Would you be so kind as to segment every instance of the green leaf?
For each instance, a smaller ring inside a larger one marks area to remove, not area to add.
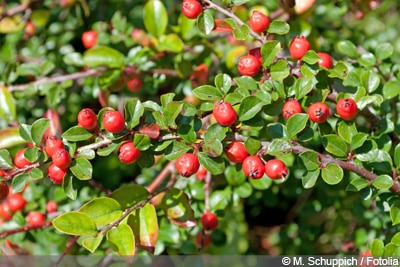
[[[75,200],[77,197],[77,191],[73,186],[73,177],[72,175],[68,175],[64,178],[63,182],[62,187],[63,185],[63,190],[66,196],[72,200]]]
[[[134,137],[134,141],[133,139],[134,146],[138,149],[142,151],[144,151],[150,148],[152,144],[151,145],[151,140],[149,136],[141,134],[135,134]]]
[[[316,64],[319,60],[320,58],[315,51],[311,50],[307,51],[305,55],[302,57],[302,61],[303,61],[309,64]]]
[[[142,186],[134,184],[129,185],[125,186],[119,188],[112,192],[113,193],[109,196],[114,199],[119,203],[123,210],[124,209],[129,208],[133,206],[146,199],[150,195],[148,191]]]
[[[370,70],[371,71],[366,71],[360,76],[362,84],[368,91],[370,93],[374,92],[379,86],[380,82],[380,76],[376,73],[374,71]]]
[[[100,234],[96,237],[88,237],[82,240],[82,246],[92,253],[94,253],[100,245],[104,237],[104,235],[102,234]]]
[[[42,179],[44,176],[43,171],[41,169],[37,168],[32,168],[29,174],[29,176],[33,179]]]
[[[90,161],[85,158],[77,158],[72,164],[70,168],[71,172],[80,180],[89,180],[92,178],[93,168],[91,163],[90,162]]]
[[[0,85],[0,118],[4,119],[7,122],[14,121],[16,118],[16,108],[13,96],[12,95],[8,90],[7,87]]]
[[[376,48],[375,53],[376,57],[380,60],[383,60],[391,57],[393,53],[394,49],[392,45],[389,43],[379,43]]]
[[[162,200],[161,207],[165,214],[171,222],[181,227],[192,227],[197,224],[195,219],[193,210],[189,202],[189,199],[185,192],[177,188],[173,188],[167,191]]]
[[[394,182],[392,178],[388,175],[380,175],[378,176],[377,176],[375,180],[374,180],[372,184],[378,189],[388,189],[392,186]]]
[[[12,169],[14,165],[12,159],[12,158],[8,150],[6,149],[1,149],[0,152],[0,166],[2,166],[2,168],[11,169]]]
[[[360,64],[366,67],[372,67],[376,64],[376,60],[375,55],[369,52],[364,52],[361,56],[359,60]]]
[[[400,93],[400,82],[397,80],[393,80],[388,82],[383,86],[383,95],[385,99],[391,99],[398,96]]]
[[[296,99],[300,99],[304,97],[311,92],[314,88],[314,83],[312,79],[307,77],[303,77],[298,79],[297,79],[294,86]]]
[[[290,142],[289,141],[289,140],[282,138],[276,138],[275,140],[274,138],[268,147],[267,154],[277,157],[290,153],[292,151]]]
[[[82,206],[78,211],[87,215],[95,222],[97,226],[101,226],[106,225],[116,220],[121,217],[123,213],[120,204],[114,199],[106,197],[99,197],[92,200]]]
[[[162,1],[158,0],[149,0],[144,7],[143,14],[144,24],[147,31],[155,37],[159,37],[164,34],[168,25],[168,14],[166,9]]]
[[[287,23],[283,21],[273,20],[270,24],[268,29],[268,33],[273,34],[283,35],[287,34],[290,30],[290,25]]]
[[[305,189],[308,189],[314,187],[319,177],[320,173],[320,169],[316,169],[316,170],[305,172],[307,173],[303,174],[302,180],[302,184]]]
[[[337,132],[338,130],[338,135],[345,140],[346,143],[351,143],[353,139],[353,137],[357,134],[357,130],[354,123],[349,124],[349,123],[345,121],[341,121],[338,125]]]
[[[232,80],[230,76],[226,74],[218,74],[215,78],[215,86],[220,89],[223,93],[227,94],[228,93],[230,89],[232,84]]]
[[[258,190],[265,190],[269,188],[270,188],[273,183],[273,180],[268,178],[264,175],[261,179],[249,179],[249,183],[253,186],[252,187]]]
[[[308,121],[308,114],[298,113],[293,115],[287,120],[286,127],[289,138],[294,139],[296,139],[296,135],[304,130],[307,125]]]
[[[111,68],[122,68],[125,64],[125,59],[123,54],[116,50],[112,48],[104,46],[96,46],[84,52],[83,61],[86,66],[96,68],[96,67],[105,66]]]
[[[241,28],[237,28],[233,29],[233,33],[234,37],[238,40],[245,40],[249,37],[250,29],[248,25],[247,24],[243,24],[239,27]]]
[[[286,60],[285,60],[282,59],[278,60],[271,65],[270,72],[272,78],[277,81],[283,81],[290,73],[290,69]]]
[[[195,142],[197,139],[196,131],[194,129],[192,125],[186,124],[180,124],[178,128],[178,135],[186,142],[191,143],[195,143]]]
[[[207,9],[201,13],[197,19],[197,24],[200,31],[207,35],[211,33],[214,28],[215,24],[214,22],[214,18],[210,11],[210,10]]]
[[[154,254],[159,231],[157,214],[154,206],[150,204],[147,204],[142,208],[132,211],[128,217],[127,224],[131,227],[136,238],[136,243],[144,249],[152,254]]]
[[[230,204],[230,200],[232,193],[228,186],[225,190],[215,190],[210,196],[209,202],[211,210],[213,211],[220,210],[225,210],[228,206]]]
[[[159,41],[157,47],[159,52],[160,51],[170,51],[176,53],[181,53],[184,47],[184,43],[183,42],[177,34],[167,34],[169,35],[164,35],[160,36]]]
[[[86,214],[77,211],[68,212],[63,214],[59,216],[53,220],[53,226],[61,232],[72,235],[92,236],[97,234],[97,227],[94,220]]]
[[[397,246],[400,246],[400,232],[398,232],[392,237],[391,242],[392,243]]]
[[[391,205],[390,210],[390,215],[392,223],[392,225],[396,225],[400,223],[400,201],[397,201]]]
[[[12,179],[12,189],[14,193],[18,192],[22,192],[25,187],[26,183],[29,179],[30,178],[29,174],[25,173],[21,173],[17,175]]]
[[[343,41],[339,41],[337,44],[337,51],[344,55],[349,57],[352,58],[357,58],[358,56],[357,48],[356,47],[351,41],[345,40]]]
[[[199,161],[202,166],[208,170],[211,174],[216,175],[223,173],[225,169],[225,161],[220,157],[212,157],[208,156],[205,152],[200,152],[196,155],[198,155]]]
[[[6,128],[0,129],[0,149],[7,149],[16,146],[21,145],[26,143],[26,140],[25,140],[21,137],[19,133],[19,129],[15,127],[8,127]]]
[[[271,41],[266,42],[262,45],[261,49],[262,61],[263,59],[262,65],[266,67],[269,67],[274,61],[278,53],[281,51],[282,47],[280,42],[275,40],[271,40]]]
[[[127,123],[128,127],[132,129],[138,125],[142,116],[144,112],[144,108],[142,104],[139,99],[135,98],[133,98],[125,103],[125,120]]]
[[[322,168],[321,174],[324,181],[328,184],[333,185],[337,184],[342,180],[343,176],[343,169],[337,165],[335,164],[330,163],[324,168]]]
[[[181,102],[173,102],[175,101],[168,103],[165,108],[163,116],[165,125],[172,127],[176,125],[175,121],[181,112],[184,106],[185,105]]]
[[[199,87],[198,87],[193,90],[193,94],[197,97],[202,100],[210,101],[219,100],[222,98],[222,94],[221,90],[215,87],[208,85],[204,85]]]
[[[246,149],[250,155],[255,155],[261,147],[261,141],[259,139],[255,139],[255,138],[248,137],[244,143]]]
[[[365,179],[361,178],[354,178],[349,184],[346,189],[348,191],[356,192],[360,191],[365,188],[369,186],[369,182]]]
[[[206,154],[211,157],[217,157],[221,155],[223,151],[223,146],[221,141],[217,139],[209,139],[205,141],[204,142],[202,145],[202,151]]]
[[[216,139],[222,141],[224,140],[229,129],[229,128],[219,125],[221,124],[215,123],[208,127],[207,131],[204,135],[204,139],[207,140],[212,140]]]
[[[62,137],[68,141],[75,142],[79,141],[83,141],[87,140],[92,137],[93,137],[93,133],[82,127],[78,126],[74,126],[70,128],[62,134]]]
[[[123,223],[118,225],[118,227],[110,229],[111,230],[107,231],[106,237],[111,249],[118,253],[118,255],[123,256],[131,256],[135,255],[135,240],[133,232],[131,228],[126,224]]]
[[[177,142],[179,141],[174,140],[171,145],[168,146],[165,151],[165,156],[167,160],[175,160],[181,155],[184,153],[188,152],[192,148],[182,142]]]
[[[400,167],[400,144],[397,144],[395,148],[394,157],[394,162],[396,166],[396,167]],[[0,161],[0,166],[1,164],[1,163]],[[1,153],[0,156],[1,157]],[[1,158],[0,159],[1,160]]]
[[[320,164],[319,160],[318,155],[315,151],[305,151],[300,154],[299,157],[302,161],[303,165],[308,171],[312,171],[316,170],[320,168]]]
[[[259,112],[260,112],[265,104],[257,97],[255,96],[248,96],[243,99],[241,104],[240,105],[238,113],[239,119],[241,121],[245,121],[253,118]]]
[[[242,87],[252,91],[260,89],[259,88],[257,82],[252,77],[248,76],[241,76],[234,78],[234,79],[236,83],[239,87]],[[229,102],[228,100],[227,102]]]
[[[343,139],[336,135],[330,134],[329,135],[325,135],[323,138],[323,144],[326,150],[327,151],[332,154],[339,157],[346,157],[348,153],[348,149],[347,145]]]
[[[42,118],[37,120],[32,124],[31,131],[31,136],[34,144],[37,145],[41,144],[45,131],[49,128],[50,124],[50,120],[48,119]]]
[[[384,251],[384,243],[381,239],[375,238],[370,247],[372,253],[375,257],[379,257],[383,255]]]
[[[33,143],[33,141],[31,135],[31,130],[32,126],[30,125],[24,124],[20,124],[19,127],[19,135],[27,142]]]
[[[225,170],[224,173],[225,178],[229,185],[236,186],[238,186],[244,183],[247,179],[242,170],[240,165],[236,164],[237,165],[228,165]]]

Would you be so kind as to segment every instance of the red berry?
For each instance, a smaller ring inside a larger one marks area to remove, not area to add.
[[[198,233],[197,233],[195,237],[196,244],[202,248],[204,248],[208,246],[212,243],[212,239],[210,235],[202,231]]]
[[[225,126],[232,126],[237,120],[237,115],[231,104],[228,102],[223,102],[214,107],[213,111],[213,115],[215,119],[220,125]]]
[[[24,208],[26,204],[27,203],[25,199],[21,194],[17,193],[13,194],[11,194],[9,195],[7,200],[9,208],[11,212],[16,212],[16,211],[24,209]]]
[[[25,27],[24,35],[24,39],[27,40],[29,39],[36,34],[36,27],[33,22],[29,21],[28,21]]]
[[[201,3],[196,0],[184,0],[182,4],[181,10],[184,15],[188,18],[191,19],[195,19],[202,13],[203,9]]]
[[[285,178],[288,172],[288,170],[284,162],[278,159],[274,159],[267,161],[267,163],[265,165],[265,172],[268,177],[272,179],[278,179]]]
[[[197,172],[200,166],[199,161],[197,155],[188,153],[182,155],[177,159],[175,164],[177,171],[181,176],[185,177],[189,177]]]
[[[23,168],[29,165],[33,163],[31,162],[24,156],[24,151],[25,153],[26,148],[23,148],[18,151],[17,152],[14,159],[14,163],[17,168]]]
[[[262,63],[262,59],[261,48],[259,47],[255,47],[257,48],[254,48],[250,50],[249,50],[248,54],[256,57],[260,63],[261,65]]]
[[[77,118],[78,122],[78,126],[80,126],[90,131],[94,130],[97,126],[97,117],[95,113],[92,109],[88,108],[83,108],[78,114]]]
[[[160,127],[156,124],[153,124],[149,125],[144,125],[139,129],[139,133],[146,135],[152,139],[157,139],[160,135]]]
[[[239,59],[238,66],[238,70],[241,75],[249,76],[253,77],[257,75],[259,72],[261,65],[261,63],[258,58],[250,54],[243,56]]]
[[[324,67],[328,69],[332,68],[333,64],[331,56],[329,54],[322,52],[318,52],[320,53],[317,53],[320,58],[318,61],[319,66],[320,66]]]
[[[83,46],[87,49],[91,48],[91,47],[95,46],[95,45],[97,41],[98,36],[97,32],[93,30],[91,30],[84,32],[82,35],[82,40]]]
[[[140,90],[143,86],[143,81],[142,79],[138,77],[135,77],[131,79],[127,82],[127,85],[128,89],[132,92],[136,92],[140,91]]]
[[[47,138],[45,144],[45,148],[44,148],[47,154],[51,157],[53,156],[55,152],[59,149],[64,149],[64,144],[61,140],[54,136],[52,136]]]
[[[1,203],[0,204],[0,217],[4,219],[6,221],[10,220],[12,218],[13,214],[10,209],[9,207],[9,203],[6,201]]]
[[[230,161],[232,162],[239,163],[243,162],[249,155],[246,149],[244,144],[242,142],[234,141],[233,142],[229,144],[226,148],[225,153]]]
[[[66,169],[71,165],[71,157],[68,151],[64,148],[59,148],[61,149],[56,150],[53,155],[52,158],[53,164],[59,167],[59,168]]]
[[[336,105],[336,111],[341,118],[345,120],[350,120],[354,119],[357,115],[358,108],[356,103],[353,99],[349,98],[341,98],[343,99],[339,99]]]
[[[258,156],[249,156],[243,161],[242,165],[242,169],[245,175],[250,178],[255,179],[259,179],[263,177],[265,170],[264,164]]]
[[[47,213],[51,213],[57,211],[58,207],[57,203],[55,201],[51,200],[47,202],[46,205],[46,209]]]
[[[32,211],[27,214],[26,220],[29,225],[33,227],[38,227],[42,226],[45,222],[46,218],[46,215],[40,212],[34,211]]]
[[[268,28],[270,24],[270,21],[268,17],[264,14],[258,11],[254,11],[251,16],[248,23],[250,27],[254,32],[259,33],[265,32]]]
[[[200,166],[197,172],[196,173],[196,179],[199,181],[204,181],[206,178],[208,171],[207,169],[200,165]]]
[[[307,112],[311,121],[318,123],[322,123],[326,122],[330,115],[330,113],[329,109],[327,105],[321,102],[316,102],[309,106],[308,110]]]
[[[201,223],[206,230],[213,230],[217,228],[218,226],[218,218],[214,213],[208,212],[204,212],[206,213],[203,213],[200,219]]]
[[[6,199],[9,194],[9,188],[6,182],[2,181],[0,183],[0,201],[4,200],[5,199]]]
[[[123,163],[127,164],[131,164],[135,162],[140,156],[141,155],[141,151],[137,149],[134,145],[132,141],[129,141],[124,143],[120,146],[118,154],[119,160]]]
[[[302,58],[310,48],[310,45],[307,39],[303,36],[296,36],[291,42],[289,48],[290,53],[293,58],[298,60]]]
[[[283,117],[287,120],[288,119],[293,115],[298,113],[302,113],[302,109],[300,103],[296,100],[292,99],[294,100],[288,100],[284,105],[282,109],[282,113]]]
[[[63,169],[57,166],[53,163],[49,165],[48,170],[48,176],[53,183],[56,184],[62,184],[62,183],[67,172],[67,170],[65,169]]]
[[[108,110],[104,113],[103,118],[103,125],[105,130],[111,133],[117,134],[123,131],[125,127],[125,123],[123,115],[119,112],[114,110]]]

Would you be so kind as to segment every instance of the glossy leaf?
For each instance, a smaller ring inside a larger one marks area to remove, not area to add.
[[[129,128],[133,128],[139,124],[141,116],[142,116],[144,112],[144,108],[140,100],[136,98],[133,98],[125,103],[125,119]]]
[[[328,184],[333,185],[337,184],[342,180],[343,176],[343,169],[337,165],[330,163],[332,164],[328,164],[325,168],[322,168],[321,173],[321,175],[324,181]]]
[[[130,185],[127,185],[119,188],[112,192],[113,193],[109,196],[112,198],[116,200],[120,205],[122,209],[130,208],[131,207],[146,199],[149,195],[149,192],[143,187],[139,185],[133,184]]]
[[[264,105],[265,105],[258,97],[254,96],[248,96],[243,99],[241,104],[239,108],[238,114],[239,120],[244,121],[248,120],[252,118],[259,112],[260,112]]]
[[[88,237],[82,240],[82,246],[92,253],[94,253],[100,245],[104,237],[104,235],[100,234],[96,237]]]
[[[248,38],[250,31],[250,29],[248,25],[247,24],[243,24],[238,28],[233,29],[233,34],[236,39],[240,40],[244,40]]]
[[[74,126],[70,128],[63,133],[62,136],[65,140],[73,142],[82,141],[88,140],[89,138],[93,137],[93,133],[82,127],[78,126]]]
[[[304,188],[308,189],[314,187],[319,177],[320,173],[320,169],[318,169],[311,171],[307,171],[302,177],[302,184]]]
[[[9,127],[7,128],[0,129],[0,149],[6,149],[26,143],[26,141],[20,136],[18,128]]]
[[[278,60],[271,65],[270,72],[272,78],[277,81],[283,81],[290,73],[290,69],[288,65],[288,62],[285,60],[279,59],[281,60]]]
[[[400,144],[397,144],[394,151],[394,164],[398,167],[400,167]]]
[[[257,82],[252,77],[248,76],[240,76],[242,77],[238,77],[234,78],[234,80],[237,84],[239,86],[247,89],[252,91],[254,90],[258,90],[259,88]]]
[[[85,158],[77,158],[73,163],[70,168],[70,169],[75,176],[80,180],[88,180],[92,178],[93,169],[92,165],[89,160],[88,160]]]
[[[97,67],[106,66],[110,68],[120,68],[124,66],[125,62],[124,57],[119,51],[109,47],[105,46],[97,46],[85,51],[83,58],[83,61],[86,66],[95,68]]]
[[[196,225],[196,221],[194,217],[194,213],[190,204],[188,196],[181,190],[177,188],[172,188],[171,190],[167,191],[162,200],[161,207],[165,214],[171,222],[181,227],[192,227]]]
[[[59,216],[53,220],[53,226],[58,230],[64,233],[72,235],[92,236],[97,234],[97,228],[95,222],[89,215],[77,211],[68,212],[63,214]]]
[[[300,154],[299,157],[302,161],[304,167],[309,171],[313,171],[319,169],[320,165],[318,155],[315,151],[305,151]]]
[[[390,43],[379,43],[376,48],[376,52],[375,54],[376,56],[379,60],[383,60],[388,58],[392,56],[394,48],[393,47]]]
[[[260,179],[249,179],[249,183],[251,184],[253,188],[260,190],[265,190],[269,188],[270,188],[273,183],[273,180],[266,177],[266,175]]]
[[[290,30],[290,25],[287,23],[283,21],[273,20],[270,24],[268,29],[268,33],[273,34],[283,35],[287,34]]]
[[[378,257],[383,255],[384,251],[384,244],[383,240],[376,238],[372,243],[370,247],[371,251],[374,256],[378,256]]]
[[[109,230],[106,235],[107,240],[109,243],[111,248],[121,256],[133,256],[135,253],[135,240],[133,232],[131,228],[126,224],[122,223],[116,227]]]
[[[18,192],[22,192],[24,189],[27,182],[30,178],[30,175],[27,173],[21,173],[17,175],[12,179],[12,189],[14,193]]]
[[[222,94],[221,90],[215,87],[208,85],[205,85],[198,87],[193,90],[193,94],[199,98],[199,99],[209,101],[217,100],[221,99],[222,95]]]
[[[99,197],[92,200],[82,206],[78,211],[82,213],[87,214],[95,222],[97,226],[101,226],[106,225],[116,220],[122,216],[122,210],[120,204],[115,200],[111,198],[105,197]]]
[[[202,166],[208,170],[211,174],[216,175],[223,173],[225,168],[225,161],[220,157],[212,157],[208,156],[205,152],[200,152],[196,155],[198,155],[199,161]]]
[[[383,95],[385,99],[391,99],[398,96],[400,93],[400,83],[398,80],[394,80],[386,83],[383,87]]]
[[[2,168],[8,169],[12,169],[14,165],[12,159],[12,158],[8,150],[6,149],[1,149],[0,152],[0,166],[2,166]]]
[[[31,130],[31,134],[33,142],[35,145],[39,145],[42,142],[43,136],[45,132],[49,127],[50,126],[50,122],[49,120],[45,118],[43,118],[36,120],[32,125]]]
[[[346,157],[348,153],[348,149],[347,145],[344,140],[337,136],[338,135],[331,135],[325,135],[323,139],[323,143],[326,150],[330,153],[336,156],[341,157]]]
[[[286,124],[287,133],[291,139],[296,139],[296,135],[303,131],[307,125],[308,121],[308,114],[298,113],[293,115],[288,119],[288,120]]]
[[[141,134],[136,134],[135,133],[133,143],[134,141],[134,146],[138,149],[143,151],[149,149],[151,146],[151,140],[149,136]]]
[[[16,116],[16,108],[14,99],[12,95],[8,90],[7,87],[3,86],[0,85],[0,118],[1,118],[8,122],[15,120]]]
[[[131,227],[136,238],[136,243],[144,249],[152,254],[154,254],[159,231],[157,214],[154,206],[150,204],[146,204],[143,208],[137,209],[129,214],[127,223]]]
[[[143,14],[144,24],[147,31],[155,37],[159,37],[165,33],[168,23],[168,16],[167,11],[162,1],[158,0],[151,0],[146,3],[144,7]]]
[[[351,58],[356,58],[358,55],[357,49],[355,45],[350,41],[346,40],[342,41],[339,41],[337,44],[337,48],[338,52],[342,53],[342,54],[347,56]]]
[[[215,190],[211,195],[209,201],[210,207],[212,211],[221,210],[222,210],[226,209],[230,202],[230,197],[232,193],[230,189],[228,187],[224,190]]]
[[[226,74],[218,74],[215,78],[215,86],[221,90],[221,91],[225,93],[225,94],[229,92],[230,89],[232,84],[232,80],[230,76]]]
[[[392,225],[396,225],[400,223],[400,201],[397,201],[391,205],[390,210],[390,215],[392,223]]]
[[[206,154],[211,157],[217,157],[222,154],[223,150],[223,146],[221,141],[217,139],[211,139],[204,141],[204,143],[202,145],[202,151]]]
[[[302,57],[302,61],[303,61],[309,64],[316,64],[319,60],[320,58],[315,51],[311,50],[307,51],[305,55]]]
[[[186,124],[180,124],[178,130],[178,134],[184,141],[189,143],[193,143],[196,141],[197,137],[196,132],[193,127],[192,125]]]
[[[365,188],[369,186],[369,182],[365,179],[361,178],[354,178],[349,184],[346,189],[349,191],[351,191],[355,192],[360,191]]]
[[[374,186],[379,189],[388,189],[392,186],[394,182],[392,178],[388,175],[380,175],[376,177],[373,183]]]
[[[277,138],[273,140],[272,141],[268,147],[267,153],[270,155],[277,157],[290,153],[292,151],[290,142],[289,141],[289,140],[282,138]]]
[[[262,57],[263,63],[262,61],[263,66],[267,67],[271,65],[274,61],[277,55],[281,50],[282,49],[280,41],[272,40],[267,42],[262,45],[261,50]]]
[[[200,31],[207,35],[211,33],[215,26],[214,19],[214,18],[211,13],[210,10],[206,10],[202,12],[197,19],[198,29],[199,27]]]
[[[157,47],[159,51],[170,51],[175,53],[179,53],[183,51],[184,45],[183,41],[180,39],[178,35],[174,34],[167,34],[169,35],[164,35],[160,36],[158,45]]]

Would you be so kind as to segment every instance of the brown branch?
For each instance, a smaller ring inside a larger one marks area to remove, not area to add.
[[[62,254],[57,261],[53,266],[58,266],[63,259],[69,252],[76,243],[80,236],[74,236],[68,243],[65,249]]]
[[[25,90],[27,87],[32,86],[37,86],[42,85],[48,83],[58,83],[63,82],[69,80],[77,80],[82,78],[99,76],[103,73],[105,69],[89,69],[89,70],[82,72],[80,72],[64,75],[52,77],[45,77],[36,81],[30,83],[18,85],[11,85],[7,86],[7,87],[10,92],[14,91],[18,91]]]
[[[174,172],[175,168],[174,163],[175,165],[175,161],[170,161],[163,169],[159,174],[146,189],[151,193],[153,193],[161,184],[168,176],[170,174],[173,172]]]
[[[48,228],[48,227],[52,226],[52,222],[50,221],[51,222],[47,222],[42,225],[38,226],[34,226],[26,225],[20,228],[15,229],[7,231],[4,231],[0,233],[0,239],[3,239],[11,235],[23,232],[31,231],[31,230]]]

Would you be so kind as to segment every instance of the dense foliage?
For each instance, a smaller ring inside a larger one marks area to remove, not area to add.
[[[37,255],[88,254],[104,255],[112,251],[118,255],[151,254],[326,254],[353,255],[370,249],[375,256],[400,255],[400,184],[398,180],[400,161],[398,102],[400,89],[399,66],[399,3],[395,0],[328,1],[186,0],[185,11],[181,12],[182,2],[169,0],[107,0],[28,0],[3,2],[0,9],[0,198],[2,251]],[[299,5],[308,3],[309,7],[301,11]],[[251,16],[256,9],[258,17]]]

